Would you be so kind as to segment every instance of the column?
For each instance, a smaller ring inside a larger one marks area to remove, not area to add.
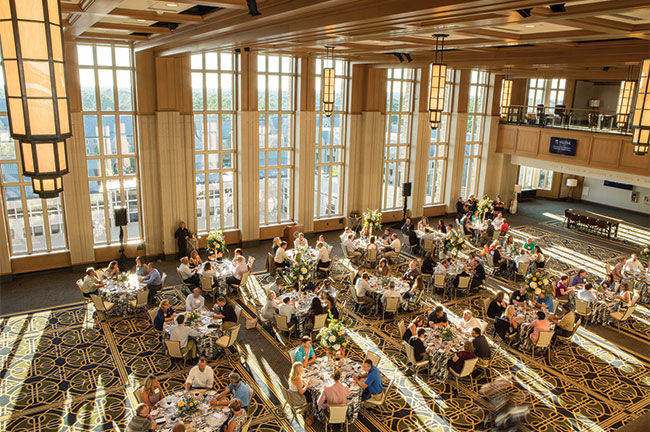
[[[298,84],[299,94],[296,112],[295,171],[295,219],[298,224],[302,224],[305,232],[312,232],[314,227],[315,151],[315,123],[316,119],[315,106],[315,77],[314,73],[315,59],[303,56],[300,60],[299,80]]]
[[[456,75],[455,89],[456,89],[450,124],[450,131],[445,194],[448,213],[455,213],[455,204],[460,196],[466,139],[467,117],[470,76],[471,70],[459,70]]]

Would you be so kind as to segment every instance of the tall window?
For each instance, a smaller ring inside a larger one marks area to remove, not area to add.
[[[454,69],[447,68],[444,108],[441,118],[440,126],[436,130],[431,130],[429,142],[428,167],[425,197],[425,205],[429,205],[443,202],[444,198],[444,181],[448,155],[449,135],[449,124],[451,108],[451,101],[453,100],[454,80]]]
[[[387,83],[386,132],[385,136],[384,155],[382,210],[389,210],[401,208],[401,184],[408,179],[408,172],[410,153],[412,112],[414,85],[414,69],[399,69],[388,69]]]
[[[236,163],[235,153],[236,89],[236,72],[235,55],[231,53],[207,53],[191,56],[194,121],[195,185],[197,212],[197,232],[206,232],[217,228],[222,229],[236,227],[236,185],[235,181]]]
[[[552,185],[553,172],[554,171],[524,166],[520,166],[518,183],[525,189],[543,189],[550,190]]]
[[[482,150],[485,118],[488,81],[489,76],[488,72],[476,70],[472,70],[470,78],[469,98],[468,107],[468,120],[466,132],[466,139],[461,190],[461,196],[467,197],[476,193]]]
[[[0,70],[0,166],[1,176],[0,180],[4,197],[4,205],[7,217],[10,255],[15,256],[66,249],[66,241],[63,209],[61,195],[55,198],[42,199],[33,193],[30,177],[22,177],[22,169],[18,143],[11,139],[4,90],[4,76]]]
[[[536,112],[536,106],[541,104],[547,107],[547,112],[552,112],[555,105],[561,105],[564,103],[564,99],[566,86],[566,79],[560,79],[556,78],[552,79],[539,79],[533,78],[529,80],[528,101],[528,112]]]
[[[259,195],[260,225],[266,225],[291,221],[293,217],[294,124],[295,72],[295,61],[294,57],[275,55],[258,55],[258,99],[259,121]]]
[[[315,89],[316,117],[315,160],[315,177],[314,218],[341,216],[343,212],[343,194],[342,196],[345,137],[347,103],[348,75],[349,62],[341,60],[334,60],[335,76],[335,98],[334,111],[330,117],[326,117],[322,111],[321,100],[323,60],[317,58],[315,63],[316,75]],[[331,67],[330,61],[326,61],[326,67]]]
[[[93,228],[95,245],[119,243],[119,227],[114,227],[114,207],[123,207],[127,208],[127,218],[126,241],[141,239],[141,222],[139,203],[139,172],[138,151],[136,139],[133,93],[133,54],[131,48],[122,46],[80,44],[76,46],[78,51],[84,130]]]
[[[566,85],[566,79],[550,79],[549,96],[548,106],[553,107],[556,105],[560,105],[564,104],[564,100]]]
[[[528,101],[527,103],[528,107],[528,112],[536,112],[536,106],[540,104],[544,105],[545,97],[546,79],[539,79],[533,78],[529,80]]]

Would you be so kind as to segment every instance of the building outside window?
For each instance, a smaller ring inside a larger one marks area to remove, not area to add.
[[[552,186],[553,171],[525,166],[520,166],[518,183],[522,186],[523,189],[539,189],[550,190]]]
[[[468,120],[466,132],[464,159],[461,189],[461,196],[466,198],[472,195],[476,194],[478,183],[483,142],[487,100],[487,93],[489,76],[488,72],[477,70],[472,70],[470,77],[469,97],[468,106]]]
[[[140,240],[142,231],[139,201],[139,167],[138,150],[134,108],[134,82],[133,53],[131,47],[95,44],[77,44],[81,88],[83,119],[94,239],[95,245],[112,244],[119,243],[119,227],[114,226],[114,208],[123,206],[127,208],[127,223],[125,241]]]
[[[236,156],[236,108],[237,94],[236,81],[237,67],[235,54],[223,52],[198,54],[191,57],[193,104],[194,118],[194,147],[195,185],[197,214],[196,231],[202,233],[217,229],[229,229],[237,227]]]

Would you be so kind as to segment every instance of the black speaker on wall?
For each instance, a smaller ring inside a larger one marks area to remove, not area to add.
[[[411,184],[410,182],[406,182],[402,184],[402,196],[405,197],[410,197],[411,195]]]
[[[114,210],[114,222],[116,227],[126,226],[128,224],[127,217],[127,209],[124,207],[115,207]]]

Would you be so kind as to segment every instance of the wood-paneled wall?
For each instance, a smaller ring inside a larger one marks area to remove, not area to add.
[[[562,163],[646,176],[650,173],[650,155],[639,156],[634,154],[630,136],[588,132],[560,129],[542,128],[527,126],[500,124],[498,130],[496,152]],[[576,156],[569,156],[554,154],[549,152],[551,137],[567,138],[577,140]]]

